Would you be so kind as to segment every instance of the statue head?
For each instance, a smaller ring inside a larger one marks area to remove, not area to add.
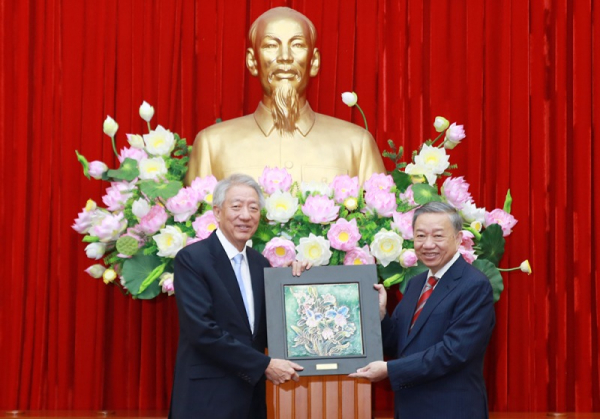
[[[299,115],[299,111],[306,101],[306,91],[310,78],[318,74],[320,63],[320,52],[315,48],[316,38],[316,29],[310,20],[302,14],[292,9],[284,7],[278,7],[269,10],[257,18],[252,25],[249,32],[250,47],[247,49],[246,64],[251,74],[259,78],[263,91],[263,103],[271,109],[276,128],[281,132],[292,133],[295,129],[295,123]]]

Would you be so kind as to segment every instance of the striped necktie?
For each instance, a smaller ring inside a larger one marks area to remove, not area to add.
[[[411,324],[410,329],[412,329],[424,306],[426,302],[431,295],[435,286],[438,280],[435,276],[429,277],[421,295],[418,301],[416,309],[413,316]]]

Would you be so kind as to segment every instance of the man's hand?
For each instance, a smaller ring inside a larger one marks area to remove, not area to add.
[[[349,374],[349,377],[358,378],[365,378],[372,382],[377,382],[382,380],[388,377],[387,362],[381,361],[375,361],[362,368],[359,368],[356,373]]]
[[[302,371],[303,367],[293,362],[285,360],[279,359],[271,359],[270,363],[265,371],[266,378],[276,385],[282,384],[291,379],[295,381],[299,381],[299,376],[297,371]]]
[[[292,267],[292,275],[295,276],[300,276],[302,272],[311,268],[312,264],[306,261],[302,261],[294,260],[296,261],[286,263],[283,267]]]
[[[385,317],[387,304],[387,293],[384,286],[381,284],[374,284],[374,288],[378,291],[379,295],[379,309],[380,319],[381,321]]]

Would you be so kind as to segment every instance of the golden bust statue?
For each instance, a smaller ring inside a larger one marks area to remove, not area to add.
[[[357,125],[335,118],[313,112],[306,99],[306,91],[310,78],[317,75],[320,67],[320,53],[316,46],[316,29],[306,16],[290,8],[278,7],[265,12],[252,25],[249,32],[250,45],[246,54],[246,65],[251,74],[259,78],[263,91],[263,97],[255,113],[213,125],[203,130],[196,136],[186,178],[187,185],[197,177],[213,174],[217,179],[222,179],[233,173],[244,173],[258,179],[266,166],[287,169],[295,181],[316,181],[331,182],[334,176],[344,174],[358,177],[362,184],[372,173],[385,171],[379,150],[370,133]]]

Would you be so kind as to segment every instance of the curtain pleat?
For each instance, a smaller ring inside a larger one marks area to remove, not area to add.
[[[600,411],[600,289],[598,279],[600,184],[600,149],[594,142],[600,119],[600,5],[595,0],[459,0],[334,0],[323,2],[304,0],[105,0],[97,3],[74,0],[0,1],[0,183],[0,244],[4,284],[0,297],[0,358],[4,361],[0,398],[1,409],[168,409],[178,335],[178,322],[174,297],[161,296],[151,301],[135,301],[83,272],[92,263],[71,224],[89,198],[101,205],[106,183],[84,179],[74,151],[113,167],[119,166],[108,137],[102,133],[102,122],[108,114],[118,121],[117,149],[127,146],[125,133],[145,133],[147,129],[137,110],[144,99],[157,109],[153,122],[178,133],[191,144],[197,132],[220,118],[226,120],[253,112],[262,95],[258,81],[244,68],[250,22],[272,6],[290,6],[306,14],[316,25],[322,65],[307,94],[314,110],[363,125],[361,113],[340,102],[343,91],[355,91],[380,150],[386,149],[388,139],[405,149],[405,161],[424,140],[434,136],[432,122],[438,114],[465,126],[467,138],[450,154],[455,176],[465,176],[476,203],[488,210],[502,207],[508,189],[514,199],[512,212],[519,221],[509,238],[501,267],[515,267],[528,257],[535,274],[504,273],[505,290],[496,306],[497,324],[486,356],[485,371],[491,411]],[[393,397],[388,383],[374,385],[374,409],[392,409]]]

